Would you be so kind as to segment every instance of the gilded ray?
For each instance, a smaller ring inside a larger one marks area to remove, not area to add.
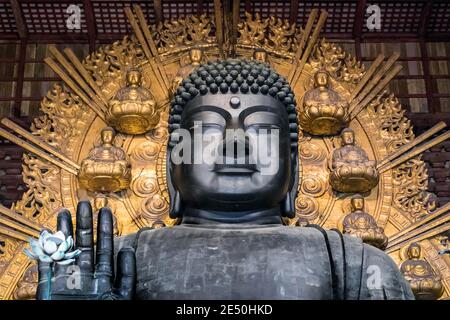
[[[301,38],[299,42],[294,60],[294,63],[289,73],[288,77],[288,81],[291,83],[294,76],[296,72],[297,68],[302,56],[304,47],[307,42],[308,39],[312,30],[314,23],[318,14],[318,9],[313,9],[310,14],[308,18],[308,20]]]
[[[38,232],[42,230],[42,226],[39,224],[28,219],[8,208],[0,204],[0,214],[5,216],[11,219],[12,220],[22,224]]]
[[[379,173],[383,173],[407,161],[412,158],[417,156],[436,145],[440,144],[450,138],[450,131],[446,131],[448,132],[443,133],[437,137],[425,143],[420,146],[416,147],[405,153],[404,153],[399,157],[393,161],[388,162],[379,168]]]
[[[384,166],[388,163],[392,161],[411,149],[412,148],[423,142],[446,127],[446,123],[441,121],[437,124],[419,136],[409,143],[404,145],[398,149],[393,153],[378,163],[377,168],[378,169],[382,168]]]
[[[315,45],[318,40],[320,33],[326,21],[328,14],[326,11],[322,10],[318,21],[314,29],[313,33],[307,43],[308,43],[306,48],[299,63],[296,68],[295,73],[290,83],[293,88],[297,82],[310,55]]]
[[[3,118],[0,122],[2,124],[6,127],[12,130],[17,134],[21,136],[31,142],[58,158],[65,162],[69,165],[78,170],[81,167],[77,163],[63,154],[59,152],[51,146],[42,140],[35,136],[30,133],[12,121],[7,118]]]
[[[44,59],[46,63],[69,87],[72,91],[82,99],[84,103],[88,106],[106,123],[106,120],[104,112],[101,108],[97,106],[97,104],[88,97],[82,90],[63,70],[52,58],[49,57]]]
[[[65,163],[51,156],[41,149],[29,143],[14,135],[2,128],[0,128],[0,135],[28,151],[48,161],[62,169],[63,169],[75,175],[79,174],[78,173],[77,169],[76,169]]]

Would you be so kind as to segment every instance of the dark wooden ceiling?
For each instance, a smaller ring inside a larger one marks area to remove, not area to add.
[[[199,0],[195,1],[181,0],[170,1],[166,0],[144,1],[98,0],[0,0],[0,39],[36,41],[85,41],[93,44],[97,41],[103,41],[120,38],[131,31],[123,11],[124,7],[136,3],[140,5],[146,14],[150,23],[191,14],[212,14],[214,9],[213,0]],[[245,11],[258,12],[263,16],[276,15],[288,19],[293,23],[304,25],[310,11],[314,8],[326,9],[329,14],[324,31],[325,36],[335,39],[384,39],[399,40],[416,39],[446,41],[450,40],[450,0],[316,0],[312,1],[272,0],[255,1],[244,0],[240,1],[241,16]],[[378,31],[368,30],[365,22],[369,14],[365,11],[369,4],[378,4],[381,10],[382,28]],[[81,16],[81,28],[72,30],[66,28],[66,22],[70,14],[65,11],[72,4],[79,5]]]

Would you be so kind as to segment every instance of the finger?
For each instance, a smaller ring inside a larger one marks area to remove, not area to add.
[[[59,213],[57,219],[57,231],[59,231],[63,232],[66,237],[72,236],[73,239],[73,230],[72,217],[70,212],[66,209],[62,209]]]
[[[115,294],[119,295],[123,299],[129,300],[133,298],[135,292],[136,272],[136,266],[135,253],[133,248],[122,248],[119,252],[117,258],[117,274],[115,284]]]
[[[80,201],[77,206],[76,221],[76,248],[82,251],[77,260],[77,264],[80,268],[81,272],[92,272],[93,270],[94,247],[93,246],[93,224],[92,209],[91,205],[89,201]]]
[[[66,238],[70,236],[73,238],[73,230],[72,217],[70,212],[66,209],[62,209],[59,213],[57,217],[57,231],[62,231]],[[58,276],[64,275],[67,273],[67,269],[72,265],[64,265],[56,264],[55,267],[55,278],[57,279],[61,278]]]
[[[110,290],[114,273],[113,260],[114,250],[113,237],[113,219],[111,210],[105,207],[101,209],[98,215],[97,236],[96,265],[96,269],[95,273],[96,277],[99,281],[99,292]]]
[[[51,278],[52,276],[51,271],[52,273],[51,263],[44,262],[38,261],[38,284],[36,294],[36,299],[39,300],[50,300],[51,298]]]

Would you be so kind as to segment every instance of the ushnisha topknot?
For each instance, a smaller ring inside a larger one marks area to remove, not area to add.
[[[274,71],[267,63],[253,60],[247,60],[230,59],[226,60],[211,61],[198,67],[187,77],[183,80],[177,90],[171,103],[169,121],[169,134],[180,128],[181,115],[186,104],[198,95],[235,93],[246,94],[256,94],[269,95],[278,100],[284,104],[288,113],[291,136],[291,146],[296,149],[298,141],[298,132],[296,106],[295,96],[287,80]],[[176,143],[171,135],[169,146],[173,147]]]

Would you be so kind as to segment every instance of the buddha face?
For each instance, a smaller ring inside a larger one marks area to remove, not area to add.
[[[142,75],[139,71],[135,70],[131,70],[127,72],[126,78],[127,84],[130,85],[140,86],[142,81]]]
[[[316,73],[314,77],[316,85],[322,87],[327,87],[329,82],[329,77],[327,73],[325,72],[320,71]]]
[[[255,51],[253,55],[254,59],[262,62],[267,62],[267,53],[264,51]]]
[[[418,244],[414,243],[413,244],[412,243],[408,249],[408,257],[412,259],[417,258],[417,259],[420,258],[421,250],[420,246]]]
[[[353,145],[354,143],[354,132],[350,130],[344,130],[341,135],[342,143],[344,145]]]
[[[192,64],[200,64],[202,59],[203,53],[201,49],[192,49],[190,52],[190,59]]]
[[[364,198],[360,197],[355,197],[351,199],[351,204],[353,212],[354,211],[359,211],[363,210],[364,206]]]
[[[267,95],[242,95],[229,93],[212,95],[198,96],[187,103],[182,114],[180,128],[189,131],[194,138],[190,140],[193,161],[189,163],[175,163],[173,153],[171,157],[171,177],[174,188],[178,191],[185,206],[205,210],[218,210],[228,212],[262,210],[277,207],[287,194],[292,170],[288,113],[284,105]],[[277,131],[279,136],[276,143],[265,144],[269,151],[254,152],[254,141],[267,141],[267,132]],[[209,161],[196,162],[194,157],[199,155],[199,148],[203,143],[204,150],[212,151]],[[201,125],[200,137],[195,138],[195,131]],[[264,171],[267,166],[277,167],[274,171]],[[270,154],[270,164],[266,164],[266,154]],[[236,134],[237,132],[246,133],[251,137]]]
[[[114,131],[110,128],[105,128],[101,133],[101,137],[103,144],[112,144],[115,135]]]

